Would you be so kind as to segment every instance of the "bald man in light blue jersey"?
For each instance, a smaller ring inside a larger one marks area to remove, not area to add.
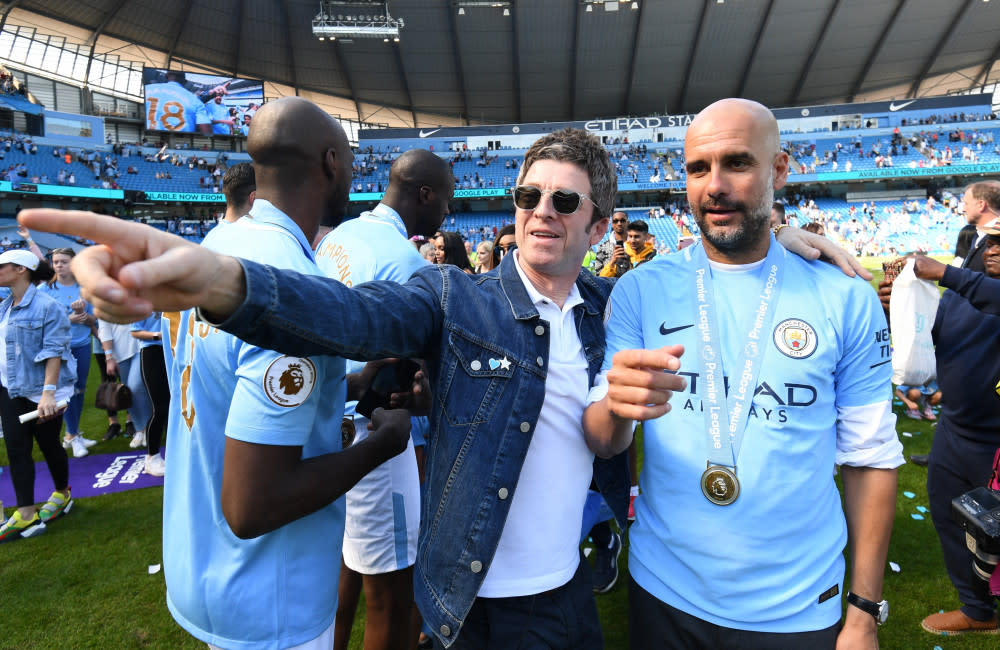
[[[164,490],[164,563],[169,611],[183,628],[212,647],[228,649],[261,648],[329,649],[332,644],[344,516],[343,495],[363,474],[404,449],[409,440],[409,415],[402,411],[395,426],[378,428],[364,443],[342,452],[340,425],[346,393],[344,359],[328,356],[289,356],[250,345],[203,322],[190,310],[168,316],[169,373],[172,392],[167,454],[171,463]],[[244,256],[310,274],[319,274],[310,245],[321,219],[342,214],[346,201],[352,155],[341,127],[309,101],[289,97],[261,108],[248,148],[257,170],[257,197],[248,216],[231,225],[209,245],[216,251]]]
[[[787,155],[779,150],[776,120],[764,106],[744,100],[723,100],[706,108],[692,123],[686,135],[687,195],[703,235],[701,244],[646,264],[618,280],[607,309],[605,366],[584,417],[586,436],[598,455],[618,452],[631,442],[634,419],[644,420],[642,493],[636,502],[636,521],[630,532],[630,631],[632,648],[794,648],[877,648],[876,625],[884,622],[888,607],[881,598],[882,578],[895,508],[896,467],[903,462],[891,407],[890,360],[887,326],[874,291],[863,280],[847,278],[831,267],[785,253],[767,230],[774,190],[783,186],[788,174]],[[850,605],[841,629],[845,544],[849,542],[852,563]],[[671,396],[659,386],[674,373],[686,379],[686,387]],[[833,476],[839,464],[845,491],[844,510]]]
[[[406,451],[371,471],[346,494],[346,525],[340,595],[343,600],[337,618],[334,649],[347,648],[357,603],[358,587],[363,584],[366,598],[365,648],[400,647],[407,645],[413,596],[413,565],[416,558],[420,511],[420,490],[417,461],[411,443]],[[446,161],[426,150],[416,149],[403,153],[390,168],[389,185],[380,204],[343,224],[325,236],[317,247],[317,264],[324,273],[350,287],[375,279],[403,283],[427,264],[408,238],[413,235],[431,236],[439,229],[454,191],[454,180]],[[356,443],[367,438],[368,419],[356,410],[357,401],[349,401],[345,406],[345,417],[353,419]],[[348,371],[359,372],[365,364],[350,360]]]

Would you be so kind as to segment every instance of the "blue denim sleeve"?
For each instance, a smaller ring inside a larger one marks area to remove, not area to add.
[[[944,287],[952,290],[968,300],[975,308],[987,314],[1000,315],[1000,279],[991,278],[983,273],[948,265],[939,284]]]
[[[361,361],[395,357],[424,358],[429,347],[434,347],[443,323],[442,303],[446,282],[444,274],[434,266],[422,269],[404,284],[387,281],[370,282],[349,288],[333,279],[294,272],[240,259],[246,281],[246,297],[242,305],[224,321],[213,325],[253,345],[292,355],[330,354]]]
[[[42,347],[33,358],[33,362],[40,363],[47,359],[54,357],[62,357],[68,352],[70,337],[70,323],[62,305],[51,300],[44,308]]]

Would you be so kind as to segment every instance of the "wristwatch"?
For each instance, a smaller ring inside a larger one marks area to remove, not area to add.
[[[852,605],[868,613],[875,619],[877,624],[881,625],[885,623],[889,614],[889,603],[884,599],[878,602],[872,601],[859,596],[849,591],[846,599],[848,604]]]

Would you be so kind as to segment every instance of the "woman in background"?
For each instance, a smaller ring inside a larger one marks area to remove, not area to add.
[[[503,257],[512,250],[516,249],[515,225],[509,224],[500,229],[496,235],[493,244],[493,248],[494,266],[498,266]]]
[[[145,430],[150,414],[150,401],[142,380],[139,359],[139,342],[131,334],[130,326],[98,320],[98,335],[105,353],[106,373],[109,378],[117,378],[130,389],[132,396],[132,405],[127,411],[125,435],[131,434],[130,448],[136,449],[145,445]],[[109,412],[109,416],[117,425],[117,412]]]
[[[151,414],[145,429],[147,449],[144,471],[154,476],[163,476],[165,472],[165,461],[159,452],[166,426],[169,407],[170,395],[162,345],[162,337],[160,328],[161,312],[153,312],[149,317],[131,325],[131,335],[140,342],[139,361],[142,380],[151,402]]]
[[[484,241],[478,244],[477,249],[477,264],[475,270],[477,274],[488,272],[494,268],[493,247],[492,242]]]
[[[434,241],[436,249],[435,263],[440,264],[448,264],[456,266],[467,273],[472,274],[473,270],[464,246],[464,242],[461,236],[457,233],[450,231],[440,231]]]
[[[51,267],[28,250],[11,250],[0,254],[0,286],[8,287],[12,293],[0,303],[0,417],[18,508],[0,528],[0,543],[44,533],[46,524],[71,509],[73,503],[68,482],[68,458],[60,443],[63,406],[73,396],[75,381],[75,360],[70,351],[70,324],[62,305],[36,289],[35,284],[53,277]],[[43,455],[54,483],[55,490],[40,510],[36,508],[34,495],[35,471],[32,449],[35,441]],[[38,411],[38,418],[21,424],[18,416]]]
[[[74,393],[65,412],[64,419],[66,427],[62,447],[73,450],[74,456],[79,457],[86,455],[86,450],[95,445],[96,441],[85,438],[79,429],[90,365],[91,351],[91,334],[96,332],[97,320],[90,305],[81,298],[79,287],[70,269],[70,263],[75,254],[73,248],[58,248],[51,251],[51,263],[56,277],[39,289],[64,306],[70,323],[70,350],[76,361],[77,378]]]

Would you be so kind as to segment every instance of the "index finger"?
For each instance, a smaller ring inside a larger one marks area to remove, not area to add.
[[[623,350],[618,352],[612,357],[613,366],[623,366],[633,368],[647,368],[676,371],[680,368],[680,359],[685,349],[680,345],[673,345],[655,349],[643,349]]]
[[[16,218],[21,225],[31,229],[47,232],[74,235],[100,243],[112,245],[127,239],[130,233],[134,233],[139,224],[132,224],[117,218],[100,215],[87,211],[69,211],[50,209],[27,209],[20,212]]]

